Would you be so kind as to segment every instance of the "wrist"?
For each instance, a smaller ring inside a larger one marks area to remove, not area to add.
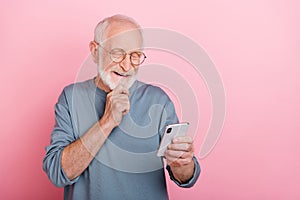
[[[182,166],[170,166],[172,172],[175,179],[182,184],[183,183],[188,182],[193,176],[195,169],[195,163],[193,162],[190,163]]]
[[[111,132],[116,126],[116,124],[115,126],[113,122],[112,124],[109,120],[105,120],[104,118],[101,118],[98,122],[99,125],[101,130],[106,137],[108,137]]]

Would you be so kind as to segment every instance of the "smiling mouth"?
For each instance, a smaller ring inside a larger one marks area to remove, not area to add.
[[[114,71],[113,73],[117,75],[122,77],[126,77],[131,76],[126,74],[121,74],[117,72]]]

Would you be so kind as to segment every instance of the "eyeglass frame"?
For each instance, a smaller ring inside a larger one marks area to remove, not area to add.
[[[119,48],[115,48],[111,50],[110,51],[105,48],[99,43],[95,41],[94,42],[104,50],[110,54],[110,58],[112,62],[119,63],[121,63],[126,57],[128,54],[130,57],[130,61],[132,65],[136,67],[141,65],[145,60],[147,58],[144,52],[140,51],[136,51],[129,53],[128,53],[123,49]],[[123,57],[121,61],[117,62],[112,58],[112,53],[110,53],[114,50],[121,50],[123,53]],[[132,55],[133,53],[140,54],[142,54],[144,57],[143,61],[138,64],[134,64],[132,61]]]

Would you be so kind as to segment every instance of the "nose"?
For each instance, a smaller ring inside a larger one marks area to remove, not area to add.
[[[133,66],[132,65],[130,59],[130,55],[126,54],[125,59],[119,64],[123,71],[127,72],[130,71]]]

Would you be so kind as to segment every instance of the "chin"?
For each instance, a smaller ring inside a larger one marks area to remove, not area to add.
[[[132,76],[129,78],[123,79],[117,80],[119,81],[113,82],[108,80],[104,80],[104,82],[106,82],[108,87],[112,90],[116,88],[117,86],[121,84],[125,86],[128,89],[132,86],[136,79],[136,76]]]
[[[100,77],[105,85],[107,85],[111,90],[115,89],[118,85],[122,84],[123,85],[128,89],[132,86],[136,79],[136,75],[133,75],[129,78],[122,78],[118,80],[114,81],[112,81],[112,77],[108,74],[106,73],[102,73],[104,74],[100,74]]]
[[[116,88],[117,86],[121,84],[125,86],[128,90],[131,87],[137,78],[136,75],[137,77],[136,73],[134,73],[128,77],[116,78],[116,75],[114,75],[113,71],[107,72],[105,72],[102,68],[98,66],[98,72],[100,76],[100,77],[104,84],[112,90]]]

